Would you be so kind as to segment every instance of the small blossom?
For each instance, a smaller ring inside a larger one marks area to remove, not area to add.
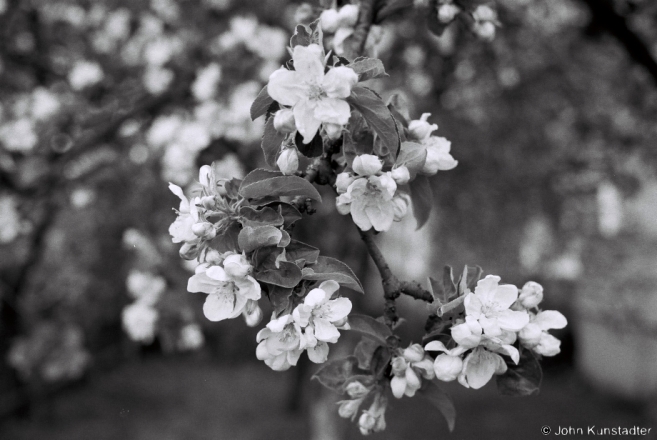
[[[71,86],[74,90],[78,91],[98,83],[103,79],[104,75],[103,71],[97,63],[86,61],[78,61],[73,67],[68,76],[68,80]]]
[[[479,389],[488,383],[494,374],[502,374],[507,371],[507,366],[503,358],[498,354],[490,352],[482,347],[478,347],[466,356],[463,362],[463,368],[461,373],[458,378],[459,383],[467,388]]]
[[[262,309],[258,305],[257,301],[249,300],[246,305],[244,309],[243,314],[246,324],[250,327],[254,327],[258,325],[262,321],[263,315]]]
[[[393,395],[397,398],[404,396],[412,397],[421,386],[421,376],[429,380],[433,379],[434,375],[433,361],[419,344],[413,344],[403,351],[402,356],[397,356],[392,359],[392,368],[393,376],[390,383]]]
[[[519,296],[518,301],[524,308],[528,309],[532,308],[537,307],[539,303],[543,300],[544,295],[543,291],[543,287],[538,283],[532,281],[528,281],[522,288]]]
[[[380,432],[385,430],[386,425],[384,417],[387,405],[387,399],[381,395],[377,395],[370,407],[367,411],[363,411],[363,413],[359,419],[359,429],[362,435],[368,435],[375,432]]]
[[[289,148],[284,148],[277,160],[277,165],[283,174],[288,175],[294,174],[298,170],[299,164],[299,159],[296,147],[291,147]]]
[[[477,36],[481,39],[485,41],[491,41],[495,38],[496,30],[494,23],[487,21],[484,22],[475,22],[473,25],[473,30]]]
[[[434,373],[439,380],[448,382],[457,379],[461,372],[463,367],[462,355],[467,349],[462,346],[458,346],[449,351],[441,341],[433,341],[425,346],[425,350],[430,351],[442,351],[443,353],[437,356],[433,363]]]
[[[456,167],[458,163],[450,154],[451,142],[443,137],[431,136],[422,143],[426,146],[427,154],[426,160],[421,173],[427,175],[432,175],[441,170],[443,171],[450,170]]]
[[[357,178],[346,172],[344,172],[337,175],[336,180],[336,189],[339,194],[343,194],[347,192],[348,188],[353,182]]]
[[[216,93],[218,84],[221,79],[222,74],[220,65],[216,63],[212,63],[197,72],[197,76],[196,79],[192,85],[192,93],[198,101],[205,101],[213,98]]]
[[[406,166],[402,165],[401,167],[395,168],[391,171],[391,176],[395,181],[397,185],[404,185],[410,181],[410,172]]]
[[[451,22],[456,16],[460,12],[460,8],[452,3],[447,3],[449,4],[444,4],[439,7],[438,12],[438,18],[440,22],[446,24]]]
[[[432,132],[438,129],[438,124],[429,124],[427,121],[431,114],[432,113],[423,113],[419,120],[414,120],[410,121],[408,128],[410,136],[416,140],[420,141],[428,139],[431,135]]]
[[[367,178],[357,178],[348,188],[347,193],[340,195],[336,200],[336,206],[341,213],[351,213],[353,220],[361,230],[366,231],[373,228],[378,231],[384,231],[390,228],[395,216],[395,210],[393,200],[397,187],[389,172],[380,176],[371,176]]]
[[[320,20],[321,26],[323,31],[329,33],[335,33],[338,28],[340,24],[340,19],[338,11],[334,9],[327,9],[322,12],[320,16]]]
[[[402,220],[407,214],[411,199],[409,195],[405,193],[396,193],[392,200],[394,205],[394,221],[398,222]]]
[[[180,336],[178,343],[178,349],[182,351],[192,350],[196,350],[202,347],[205,341],[204,336],[200,327],[198,324],[188,324],[181,329]]]
[[[139,302],[152,306],[156,304],[166,288],[166,280],[160,276],[157,276],[150,273],[134,270],[129,273],[126,281],[127,289],[131,296]]]
[[[198,211],[195,203],[190,203],[180,187],[174,184],[170,184],[169,188],[175,195],[179,197],[181,201],[178,212],[178,216],[169,228],[169,232],[172,237],[172,241],[175,243],[185,242],[189,243],[196,242],[198,238],[191,229],[198,220]]]
[[[360,398],[361,399],[345,400],[338,402],[339,406],[338,412],[340,417],[354,419],[364,399]]]
[[[361,176],[367,177],[379,173],[382,169],[383,165],[380,159],[375,155],[364,154],[358,156],[354,159],[352,167],[355,173]]]
[[[259,360],[263,360],[269,367],[276,371],[284,371],[297,364],[299,358],[303,350],[305,339],[300,327],[294,320],[291,315],[285,315],[269,322],[257,335],[256,339],[259,344],[256,350],[256,356]]]
[[[275,113],[274,120],[273,124],[275,129],[279,132],[285,134],[294,132],[296,129],[294,114],[291,109],[281,109]]]
[[[557,311],[543,311],[532,315],[529,322],[518,334],[518,338],[523,346],[531,349],[537,353],[546,356],[554,356],[560,352],[560,341],[556,338],[547,332],[551,329],[559,329],[564,328],[567,324],[567,320],[564,315]]]
[[[338,14],[339,18],[339,23],[341,27],[354,27],[358,21],[359,11],[359,6],[352,4],[348,4],[341,7]]]
[[[473,12],[473,18],[477,21],[493,21],[497,20],[497,14],[493,9],[486,5],[479,5]]]
[[[155,327],[158,317],[158,312],[148,304],[137,302],[124,307],[122,314],[122,323],[125,331],[132,340],[144,343],[148,343],[152,342],[155,336]]]

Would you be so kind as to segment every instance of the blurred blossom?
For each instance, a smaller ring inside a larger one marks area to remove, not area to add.
[[[150,42],[145,46],[143,55],[146,63],[152,66],[162,66],[171,60],[182,48],[183,44],[179,39],[171,37],[160,37]]]
[[[14,240],[20,233],[21,229],[20,216],[17,209],[17,202],[15,198],[7,195],[0,195],[0,244],[5,244]]]
[[[425,50],[421,47],[417,45],[412,45],[407,47],[404,51],[403,56],[404,60],[409,66],[416,67],[420,67],[424,65],[426,60],[426,55]]]
[[[11,121],[0,126],[0,141],[5,148],[9,151],[18,152],[29,152],[35,147],[38,141],[37,135],[35,131],[34,124],[32,120],[28,118],[22,118],[22,119]]]
[[[149,154],[149,149],[144,145],[140,144],[136,144],[130,148],[129,153],[129,158],[133,163],[138,165],[143,164],[148,160]]]
[[[603,182],[598,186],[597,193],[598,215],[598,224],[600,233],[605,237],[609,238],[618,235],[623,225],[623,202],[622,195],[616,186],[610,182]]]
[[[233,153],[226,153],[222,159],[215,161],[213,169],[217,178],[226,179],[233,179],[231,178],[241,179],[246,175],[244,165],[240,161],[237,155]]]
[[[84,208],[93,203],[95,197],[95,193],[92,189],[86,188],[77,188],[71,193],[70,198],[70,202],[72,206],[78,209]]]
[[[171,0],[151,0],[150,5],[153,10],[161,17],[165,20],[171,22],[175,21],[179,18],[180,14],[180,10],[178,5],[175,1]]]
[[[5,0],[0,0],[0,14],[4,14],[6,12],[7,6],[7,1]]]
[[[129,10],[125,8],[121,8],[110,13],[105,22],[104,31],[106,36],[113,40],[120,41],[124,40],[129,36],[130,30],[130,24],[131,14]]]
[[[168,69],[157,67],[149,67],[144,71],[143,82],[144,86],[148,92],[154,95],[158,95],[164,92],[168,89],[174,78],[174,72]]]
[[[148,272],[144,272],[136,270],[132,270],[129,274],[126,281],[126,285],[129,293],[136,301],[153,307],[158,301],[166,289],[166,280],[162,277]]]
[[[199,101],[205,101],[211,99],[216,93],[218,84],[221,79],[221,69],[220,65],[216,63],[212,63],[197,72],[197,76],[196,79],[192,85],[192,92],[195,98]]]
[[[158,148],[163,146],[170,141],[181,126],[183,121],[180,115],[158,116],[153,122],[146,135],[147,142],[152,146]]]
[[[123,328],[131,339],[138,342],[146,343],[150,343],[154,340],[156,328],[156,324],[158,319],[158,313],[152,306],[140,302],[136,302],[125,307],[122,313],[122,318]]]
[[[542,216],[538,216],[529,220],[525,226],[522,237],[519,249],[520,264],[527,272],[534,272],[539,270],[541,264],[551,251],[553,244],[553,238],[552,233],[548,219]]]
[[[47,120],[54,115],[61,109],[61,105],[57,95],[42,87],[38,87],[32,93],[32,102],[31,113],[34,118],[39,121]]]
[[[61,21],[69,24],[75,27],[82,27],[85,23],[87,14],[81,6],[77,5],[60,2],[43,2],[40,6],[40,11],[44,20],[51,22]]]
[[[423,71],[417,70],[406,74],[408,85],[412,92],[421,97],[426,96],[432,92],[433,86],[433,82],[432,77]]]
[[[221,11],[227,9],[231,6],[232,0],[203,0],[206,5],[211,8],[214,9]]]
[[[97,63],[88,61],[77,61],[69,73],[68,80],[71,86],[74,90],[79,91],[85,88],[96,84],[102,80],[104,76],[103,70],[101,68]]]
[[[200,327],[198,324],[188,324],[182,328],[180,334],[180,338],[178,342],[178,349],[182,351],[192,350],[196,350],[202,347],[205,341],[204,336]]]

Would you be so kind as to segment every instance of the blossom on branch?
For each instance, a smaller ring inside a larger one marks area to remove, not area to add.
[[[432,359],[427,355],[422,347],[418,344],[413,344],[404,350],[401,356],[397,356],[392,359],[392,368],[393,376],[390,383],[391,389],[393,394],[396,398],[400,398],[405,395],[409,397],[413,397],[422,384],[420,377],[430,380],[435,376]]]

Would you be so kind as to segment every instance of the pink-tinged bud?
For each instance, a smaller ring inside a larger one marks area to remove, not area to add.
[[[203,186],[210,187],[211,183],[212,169],[209,165],[203,165],[199,170],[199,181]]]
[[[256,304],[250,308],[252,309],[248,311],[245,307],[243,314],[246,324],[250,327],[254,327],[258,325],[262,321],[263,315],[262,309],[258,306],[256,301],[251,301]]]
[[[542,285],[532,281],[528,281],[522,288],[518,299],[522,306],[528,309],[530,308],[537,307],[539,303],[543,300],[544,294]]]
[[[369,393],[369,389],[362,384],[362,383],[358,381],[354,381],[347,384],[346,391],[349,396],[353,398],[360,398],[365,396]]]
[[[193,260],[197,258],[199,254],[200,250],[198,244],[199,243],[192,243],[186,242],[180,247],[179,254],[182,259],[189,260]]]
[[[518,338],[523,346],[530,348],[536,346],[540,341],[543,331],[536,323],[530,323],[523,327],[518,334]]]
[[[351,4],[347,4],[342,7],[339,11],[339,25],[342,27],[354,27],[358,21],[359,11],[359,6]]]
[[[428,117],[432,114],[428,113],[424,113],[419,120],[414,120],[410,121],[408,128],[410,136],[417,140],[422,140],[426,139],[430,136],[432,132],[438,129],[438,124],[429,124],[427,121]]]
[[[413,344],[404,350],[403,355],[406,360],[410,362],[418,362],[424,359],[425,354],[424,350],[420,344]]]
[[[404,185],[410,181],[410,174],[408,168],[405,166],[401,166],[396,168],[391,171],[391,176],[395,181],[397,185]]]
[[[394,221],[400,221],[407,215],[409,206],[411,200],[409,195],[405,193],[398,193],[393,197],[392,204],[393,202]]]
[[[282,173],[288,175],[294,174],[298,170],[299,162],[298,154],[296,148],[292,147],[293,148],[285,148],[281,153],[277,161],[277,165]]]
[[[208,222],[202,222],[192,225],[192,231],[197,237],[205,239],[213,239],[216,235],[216,231],[213,224]]]
[[[223,267],[227,275],[237,278],[243,278],[251,273],[252,267],[248,262],[244,255],[235,253],[228,256],[224,259],[223,263]]]
[[[361,176],[368,176],[373,175],[381,171],[383,166],[381,161],[377,156],[373,155],[365,154],[356,157],[353,162],[352,169],[353,167],[354,172]]]
[[[439,7],[438,12],[438,20],[442,23],[447,24],[454,20],[456,16],[460,11],[459,7],[453,4],[444,4]]]
[[[209,263],[211,265],[221,265],[224,259],[222,255],[216,250],[214,249],[208,248],[208,249],[205,255],[205,262]]]
[[[278,132],[283,133],[291,133],[296,130],[296,126],[293,111],[290,109],[282,109],[277,111],[274,117],[274,127]]]
[[[473,18],[477,21],[495,21],[497,18],[497,13],[493,9],[486,5],[480,5],[473,11]]]
[[[446,354],[441,354],[434,360],[434,371],[437,379],[448,382],[455,380],[461,372],[463,367],[463,362],[461,358],[457,356],[453,356]]]
[[[362,435],[369,435],[373,430],[376,425],[376,419],[368,411],[364,411],[360,418],[358,423],[360,431]]]
[[[491,41],[495,38],[496,30],[495,25],[489,21],[483,22],[474,22],[473,30],[477,36],[481,39],[485,41]]]
[[[399,356],[394,358],[393,359],[391,363],[392,371],[395,375],[399,376],[403,376],[405,373],[406,369],[408,365],[406,361],[403,357]]]
[[[337,10],[333,9],[327,9],[322,12],[320,16],[320,20],[321,26],[323,31],[329,33],[335,33],[339,26],[340,22],[339,14]]]
[[[335,140],[339,139],[342,135],[343,126],[338,124],[328,123],[324,123],[323,125],[326,133],[330,140]]]
[[[344,172],[337,175],[336,180],[336,189],[339,194],[343,194],[347,192],[349,185],[357,179],[348,173]]]
[[[347,400],[339,402],[340,406],[338,412],[341,418],[354,418],[357,413],[360,406],[362,402],[362,399],[357,399],[353,400]]]

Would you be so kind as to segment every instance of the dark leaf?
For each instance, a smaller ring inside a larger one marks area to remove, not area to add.
[[[277,156],[281,149],[281,145],[285,138],[285,134],[278,132],[274,127],[274,118],[269,118],[266,123],[262,140],[261,145],[267,165],[274,167],[276,163]]]
[[[396,166],[405,166],[408,168],[411,178],[414,178],[424,165],[426,160],[427,153],[425,147],[417,143],[411,142],[402,142],[401,149],[396,161]]]
[[[241,228],[239,222],[234,222],[210,241],[209,246],[221,253],[228,252],[234,252],[239,249],[238,238]]]
[[[242,181],[238,179],[234,178],[224,183],[224,188],[226,191],[226,196],[230,199],[236,199],[238,196],[238,191]]]
[[[382,376],[391,360],[391,356],[390,351],[387,347],[383,346],[379,346],[374,352],[371,360],[370,371],[377,377],[382,377]]]
[[[359,81],[363,81],[384,76],[388,76],[381,60],[374,58],[359,57],[353,61],[349,66],[359,75]]]
[[[388,100],[387,106],[393,115],[393,117],[405,127],[407,127],[410,120],[410,116],[408,106],[405,101],[401,96],[397,94],[393,94]]]
[[[477,266],[466,266],[465,270],[467,274],[465,278],[466,282],[465,287],[473,292],[477,283],[481,278],[483,271],[481,267]]]
[[[442,283],[432,277],[428,277],[429,283],[429,289],[435,301],[438,301],[440,306],[446,302],[446,298]]]
[[[267,269],[277,269],[276,263],[280,255],[284,250],[274,245],[260,248],[255,251],[252,260],[256,271],[263,271]]]
[[[285,261],[279,261],[279,269],[267,269],[255,272],[254,276],[256,280],[281,287],[292,288],[299,284],[301,280],[301,270],[296,264]]]
[[[286,253],[288,261],[295,261],[303,259],[309,264],[316,263],[320,253],[318,249],[305,243],[296,240],[292,240],[286,248]]]
[[[372,358],[377,348],[381,346],[377,341],[372,338],[364,337],[359,342],[356,346],[354,350],[354,355],[358,360],[358,364],[359,368],[366,370],[370,370]]]
[[[312,140],[307,144],[303,144],[303,136],[297,131],[295,138],[295,143],[300,153],[307,157],[312,158],[321,156],[323,152],[323,141],[321,136],[318,132]]]
[[[413,213],[417,221],[417,229],[420,229],[428,221],[434,202],[432,189],[426,176],[417,176],[409,185],[411,192],[411,196],[413,208]]]
[[[454,282],[453,270],[451,266],[445,265],[443,272],[443,291],[445,296],[443,303],[447,303],[453,299],[457,296],[457,288]]]
[[[240,232],[238,238],[238,242],[241,250],[245,252],[249,252],[262,247],[278,245],[283,235],[280,229],[273,226],[268,225],[266,226],[262,226],[252,227],[248,226],[243,228]]]
[[[513,364],[511,360],[507,362],[507,370],[504,374],[496,376],[498,390],[502,395],[509,396],[529,396],[539,393],[542,377],[542,370],[540,364],[532,352],[528,350],[524,350],[522,354],[518,365]]]
[[[367,372],[359,370],[358,366],[358,362],[355,356],[350,356],[345,358],[330,360],[323,364],[321,368],[311,377],[318,380],[323,385],[337,392],[342,393],[343,391],[343,387],[349,378],[354,377],[352,376],[367,374]]]
[[[257,181],[251,184],[242,183],[239,193],[242,197],[249,199],[258,199],[268,196],[272,197],[285,196],[300,196],[312,199],[321,202],[321,196],[313,185],[303,178],[296,176],[279,176]]]
[[[259,168],[250,172],[242,181],[240,186],[240,190],[244,187],[260,181],[268,179],[273,177],[284,176],[280,171],[276,171]]]
[[[267,86],[265,86],[260,92],[252,104],[250,110],[251,119],[254,120],[261,116],[266,114],[269,108],[274,101],[269,95],[267,91]]]
[[[302,24],[298,24],[296,27],[295,32],[290,41],[290,46],[293,48],[298,45],[305,46],[309,46],[311,43],[311,32],[306,26]]]
[[[317,44],[323,48],[323,32],[321,26],[320,19],[317,19],[311,23],[310,23],[309,27],[311,32],[310,37],[310,44]]]
[[[345,263],[333,258],[324,256],[320,256],[315,264],[304,269],[304,274],[303,279],[320,281],[329,280],[333,280],[337,282],[343,287],[347,287],[358,292],[363,293],[362,285],[354,273]]]
[[[441,413],[447,422],[450,432],[454,430],[456,415],[456,411],[454,405],[450,396],[446,393],[433,381],[425,381],[429,384],[427,387],[420,390],[418,394],[429,400]]]
[[[355,86],[352,90],[352,94],[347,100],[355,109],[359,111],[369,126],[379,137],[383,147],[396,154],[400,144],[400,139],[395,122],[388,108],[378,95],[371,90],[361,86]]]
[[[348,319],[350,330],[358,332],[375,340],[379,345],[386,346],[386,338],[392,335],[391,330],[383,323],[369,316],[363,315],[351,314]]]
[[[273,285],[269,286],[269,290],[268,295],[271,303],[277,316],[287,308],[289,304],[290,297],[292,293],[293,289]]]
[[[267,206],[276,209],[280,215],[284,218],[284,228],[288,228],[297,221],[301,219],[302,217],[301,213],[293,206],[290,204],[278,201],[273,203],[268,204]]]
[[[282,215],[274,209],[270,207],[265,207],[261,209],[256,209],[255,207],[245,206],[240,209],[240,221],[243,226],[249,226],[253,227],[269,225],[280,226],[284,224],[284,219]]]

